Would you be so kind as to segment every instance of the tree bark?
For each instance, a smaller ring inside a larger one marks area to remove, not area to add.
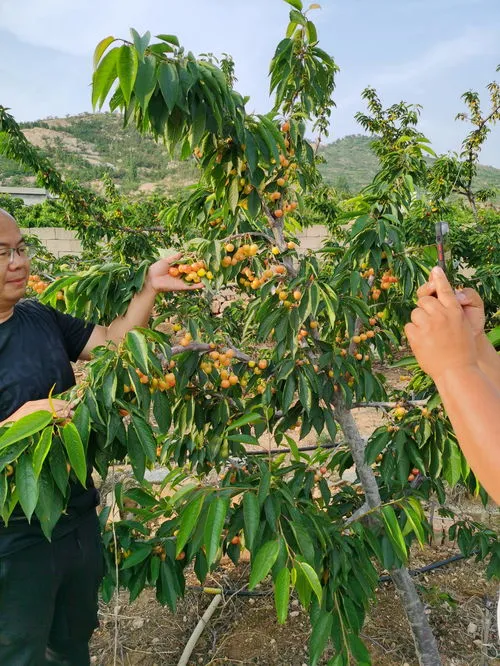
[[[441,661],[436,640],[424,611],[424,607],[414,584],[406,567],[391,570],[390,574],[405,610],[412,634],[420,666],[441,666]],[[376,478],[371,468],[365,461],[366,441],[362,438],[350,409],[348,409],[342,397],[337,395],[334,402],[335,412],[335,417],[343,432],[346,442],[350,448],[359,478],[365,492],[365,500],[366,511],[379,507],[382,503]]]

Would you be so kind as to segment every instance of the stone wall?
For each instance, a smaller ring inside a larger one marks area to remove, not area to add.
[[[81,243],[77,239],[74,232],[66,229],[50,227],[44,227],[42,228],[30,228],[29,233],[37,236],[47,248],[52,253],[57,257],[72,254],[80,254],[82,251]],[[314,225],[298,235],[301,251],[314,250],[320,249],[323,241],[327,237],[327,232],[326,228],[320,225]]]

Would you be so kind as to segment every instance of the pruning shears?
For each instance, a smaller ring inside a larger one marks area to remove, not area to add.
[[[435,224],[435,228],[437,252],[438,265],[442,268],[450,281],[452,277],[452,260],[451,249],[448,242],[449,226],[447,222],[443,221],[440,221]]]

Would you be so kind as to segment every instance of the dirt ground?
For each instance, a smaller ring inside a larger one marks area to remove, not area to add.
[[[210,584],[230,590],[224,597],[200,639],[189,661],[189,665],[215,666],[219,665],[302,666],[307,664],[307,643],[310,629],[307,615],[301,609],[296,599],[291,599],[289,621],[283,626],[277,624],[270,588],[265,584],[258,591],[266,596],[252,597],[238,596],[236,592],[245,588],[248,577],[248,564],[240,563],[238,567],[227,565],[219,569]],[[461,561],[416,577],[439,645],[444,666],[485,666],[500,665],[500,649],[495,621],[495,606],[498,595],[498,584],[485,581],[483,564],[469,561]],[[190,589],[174,614],[157,603],[152,592],[146,591],[130,605],[125,594],[100,608],[101,628],[95,633],[92,643],[92,663],[101,666],[116,664],[130,666],[175,666],[194,628],[213,597],[197,589]],[[363,631],[363,637],[371,653],[374,666],[417,666],[412,640],[392,583],[382,583]],[[458,550],[452,545],[438,546],[414,553],[410,567],[415,568],[450,556]],[[196,586],[194,576],[189,582]]]
[[[226,560],[205,584],[226,590],[224,597],[201,636],[188,662],[188,666],[251,666],[308,666],[307,647],[310,629],[308,616],[300,607],[297,599],[292,596],[287,624],[280,626],[276,620],[271,587],[268,580],[258,588],[258,596],[245,596],[249,573],[248,562],[243,561],[236,567]],[[92,664],[99,666],[176,666],[194,629],[213,598],[201,589],[194,573],[189,573],[187,594],[179,604],[175,614],[159,605],[152,590],[145,590],[135,602],[129,603],[127,593],[122,592],[107,605],[100,605],[100,627],[95,633],[91,643]],[[416,580],[439,645],[443,666],[500,666],[500,644],[496,626],[496,606],[499,590],[498,583],[486,581],[484,564],[462,560],[417,576]],[[418,666],[410,631],[392,583],[381,583],[362,634],[375,666]],[[413,550],[409,568],[414,569],[442,560],[458,553],[458,547],[444,539],[447,525],[435,522],[435,544],[422,550],[417,547]],[[492,507],[485,511],[476,501],[459,496],[453,498],[456,509],[494,526],[499,524],[499,511]],[[367,436],[384,421],[381,410],[364,408],[353,411],[362,435]],[[399,370],[383,368],[391,387],[402,388],[409,379]],[[303,446],[317,443],[317,435],[312,433],[298,445]],[[276,447],[274,441],[263,438],[261,444],[264,449]],[[325,665],[329,658],[327,652],[320,664]],[[298,441],[298,431],[290,433]]]

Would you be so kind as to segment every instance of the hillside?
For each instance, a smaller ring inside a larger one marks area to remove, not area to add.
[[[124,128],[120,116],[109,113],[97,114],[85,114],[63,118],[52,118],[31,123],[22,123],[21,127],[29,141],[44,153],[66,177],[74,178],[87,185],[98,186],[98,181],[107,171],[124,192],[139,191],[150,191],[157,187],[165,193],[173,192],[197,179],[194,163],[181,163],[171,159],[165,147],[142,135],[132,125]],[[0,185],[33,185],[35,179],[17,164],[0,156]]]
[[[370,137],[363,135],[350,135],[329,144],[320,149],[320,154],[326,162],[318,167],[326,182],[337,188],[355,193],[365,186],[370,183],[377,171],[379,163],[377,158],[370,148],[371,141]]]
[[[197,172],[193,161],[179,162],[171,157],[164,146],[157,144],[151,139],[140,135],[134,127],[123,128],[121,118],[113,113],[85,114],[63,118],[53,118],[21,125],[28,139],[53,161],[63,174],[91,186],[97,187],[103,174],[109,172],[124,193],[157,190],[166,193],[171,193],[197,180]],[[370,182],[377,171],[378,161],[370,149],[371,138],[363,135],[351,135],[323,147],[320,152],[325,161],[320,167],[326,182],[338,188],[355,193]],[[15,163],[0,156],[0,185],[16,185],[33,186],[34,178]],[[476,184],[500,189],[500,169],[481,166]]]
[[[371,138],[364,135],[350,135],[325,146],[320,152],[326,163],[320,166],[320,170],[325,180],[334,186],[355,193],[370,182],[375,174],[378,167],[378,160],[370,148]],[[476,188],[492,188],[500,190],[500,169],[488,166],[479,166],[476,181]]]

